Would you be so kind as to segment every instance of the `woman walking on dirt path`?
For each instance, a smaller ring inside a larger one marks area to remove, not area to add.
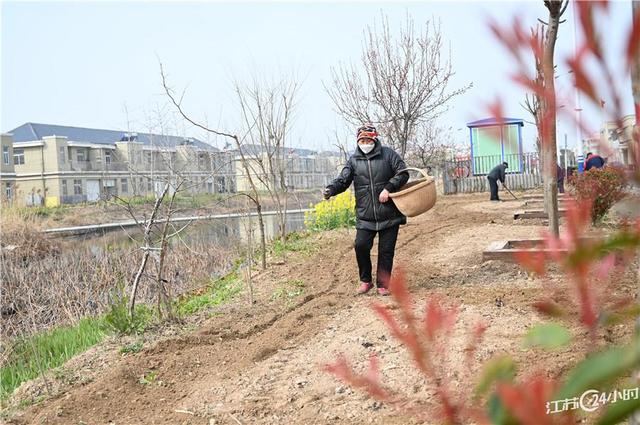
[[[378,234],[378,261],[376,273],[376,286],[379,295],[389,295],[387,284],[392,271],[395,248],[399,226],[406,223],[406,218],[389,198],[389,193],[399,190],[410,179],[407,172],[398,172],[406,168],[404,161],[393,149],[381,145],[376,128],[368,124],[357,129],[357,148],[345,165],[339,175],[322,193],[326,199],[346,191],[353,181],[356,203],[356,227],[355,252],[359,270],[360,285],[357,294],[365,294],[373,288],[372,267],[370,254],[376,234]]]

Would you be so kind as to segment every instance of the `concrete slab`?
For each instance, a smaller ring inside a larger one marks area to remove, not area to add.
[[[525,194],[521,197],[525,200],[533,200],[538,199],[543,200],[544,198],[544,194],[542,193],[537,193],[533,194]],[[567,193],[558,193],[558,199],[573,199],[572,196]]]
[[[539,218],[548,219],[548,214],[541,209],[539,210],[522,210],[514,212],[514,219],[530,219]],[[558,212],[560,217],[563,217],[566,213],[567,210],[559,207]]]
[[[519,253],[529,252],[537,246],[541,246],[544,240],[542,239],[529,239],[525,240],[505,240],[493,242],[483,251],[483,261],[492,260],[499,260],[509,262],[516,262],[514,254]]]
[[[551,251],[547,249],[541,248],[544,244],[544,239],[540,238],[528,239],[506,240],[492,242],[483,252],[483,261],[492,260],[498,260],[508,262],[516,262],[515,255],[516,253],[537,252],[550,253]],[[582,240],[587,240],[590,238],[585,238]]]

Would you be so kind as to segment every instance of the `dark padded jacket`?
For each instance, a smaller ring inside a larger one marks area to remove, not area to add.
[[[503,164],[499,164],[491,170],[487,176],[487,177],[497,181],[498,180],[502,182],[503,183],[505,182],[505,178],[506,166]]]
[[[393,193],[404,186],[410,177],[407,172],[397,174],[399,170],[406,168],[404,161],[393,149],[383,146],[376,140],[374,148],[369,154],[365,154],[357,147],[354,154],[350,157],[337,178],[328,186],[331,196],[344,192],[353,181],[356,201],[356,229],[381,230],[400,224],[406,224],[406,218],[397,208],[391,199],[385,203],[380,203],[379,196],[384,188]]]
[[[589,157],[589,158],[586,162],[585,166],[585,170],[589,170],[592,168],[602,168],[605,164],[605,162],[603,158],[598,155],[594,154]]]

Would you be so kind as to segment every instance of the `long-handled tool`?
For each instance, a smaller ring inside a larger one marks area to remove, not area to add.
[[[503,188],[507,190],[515,200],[518,200],[518,198],[511,192],[509,188],[503,185]]]

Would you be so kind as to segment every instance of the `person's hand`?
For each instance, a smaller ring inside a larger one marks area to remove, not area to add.
[[[382,203],[386,203],[389,199],[389,191],[385,189],[380,193],[379,197],[379,201]]]
[[[323,196],[325,200],[329,200],[331,196],[331,192],[329,188],[325,188],[323,192]]]

